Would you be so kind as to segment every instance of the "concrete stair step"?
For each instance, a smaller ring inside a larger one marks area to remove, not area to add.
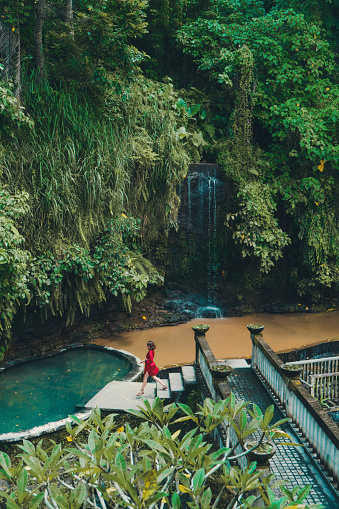
[[[169,379],[171,392],[180,392],[184,391],[184,387],[182,374],[180,373],[169,373]]]
[[[168,379],[162,379],[165,384],[166,384],[168,388],[165,390],[163,390],[161,386],[158,383],[157,386],[156,393],[157,397],[161,398],[162,399],[169,399],[171,394],[170,387],[170,383]]]
[[[182,366],[181,368],[184,385],[189,385],[198,383],[197,382],[196,375],[194,366],[193,365],[190,365],[186,366]]]

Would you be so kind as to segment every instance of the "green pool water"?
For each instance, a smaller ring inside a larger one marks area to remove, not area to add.
[[[30,362],[25,362],[0,374],[0,433],[5,433],[25,430],[64,418],[76,411],[76,405],[82,400],[93,393],[98,391],[112,380],[121,380],[132,368],[131,362],[126,358],[118,353],[98,350],[90,348],[77,348],[60,353],[55,356]]]

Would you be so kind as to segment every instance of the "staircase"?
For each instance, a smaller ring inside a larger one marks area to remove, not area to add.
[[[141,387],[141,382],[116,381],[112,381],[104,387],[89,400],[77,405],[77,409],[89,409],[97,407],[104,410],[111,411],[117,410],[124,411],[131,409],[138,409],[142,404],[142,397],[135,396],[139,391]],[[180,371],[165,370],[165,377],[161,380],[169,387],[163,391],[161,386],[153,382],[147,383],[143,397],[148,399],[152,403],[157,396],[163,400],[169,399],[174,401],[179,399],[186,386],[197,383],[195,369],[193,365],[179,367]]]
[[[168,398],[177,399],[180,395],[180,393],[184,391],[187,385],[197,384],[195,369],[193,365],[187,365],[181,367],[179,372],[174,372],[168,371],[168,377],[161,380],[167,385],[168,389],[164,391],[157,383],[156,396],[162,399],[170,399]]]

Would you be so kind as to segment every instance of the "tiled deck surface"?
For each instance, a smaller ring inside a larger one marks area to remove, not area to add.
[[[312,488],[306,500],[308,504],[315,503],[322,504],[325,509],[339,509],[339,495],[323,474],[318,464],[305,447],[291,447],[279,445],[276,453],[270,461],[271,469],[275,475],[277,480],[284,479],[288,480],[286,487],[290,489],[296,486],[303,486],[311,483]],[[250,401],[258,405],[263,412],[270,405],[274,404],[275,411],[274,418],[274,422],[285,417],[253,370],[249,368],[235,368],[232,374],[228,379],[230,387],[237,400],[243,400]],[[282,428],[290,435],[292,442],[301,443],[300,439],[288,422]],[[287,440],[286,438],[279,441],[283,442]]]

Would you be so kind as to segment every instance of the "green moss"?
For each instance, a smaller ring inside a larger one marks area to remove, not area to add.
[[[213,371],[216,371],[222,373],[227,373],[231,371],[232,371],[232,367],[227,365],[217,365],[219,366],[214,366],[210,369]]]

